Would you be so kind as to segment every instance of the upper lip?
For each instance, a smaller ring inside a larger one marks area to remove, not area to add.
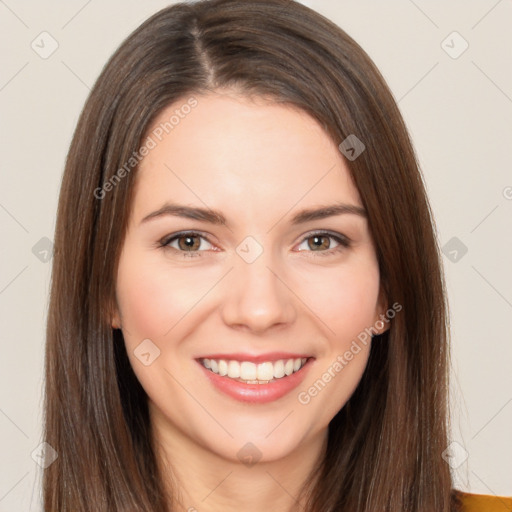
[[[298,353],[274,352],[256,355],[243,353],[229,353],[220,354],[218,353],[202,356],[198,358],[199,360],[203,359],[226,360],[247,361],[255,363],[270,362],[274,362],[279,360],[296,359],[308,358],[312,356]]]

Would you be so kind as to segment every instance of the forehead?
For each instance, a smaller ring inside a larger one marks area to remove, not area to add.
[[[322,128],[318,122],[306,113],[295,108],[259,98],[251,98],[231,93],[214,93],[206,95],[195,95],[196,103],[193,108],[183,108],[187,100],[177,101],[162,111],[147,132],[155,144],[138,166],[134,213],[140,219],[149,207],[157,207],[169,201],[205,206],[217,209],[261,215],[285,211],[300,203],[302,207],[313,204],[338,201],[360,205],[359,195],[337,146]]]

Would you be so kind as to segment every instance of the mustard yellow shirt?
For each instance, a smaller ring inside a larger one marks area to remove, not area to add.
[[[512,512],[512,497],[504,497],[496,496],[465,493],[459,492],[458,494],[462,503],[461,512]]]

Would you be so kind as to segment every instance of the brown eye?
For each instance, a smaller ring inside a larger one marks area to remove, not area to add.
[[[313,250],[320,249],[329,249],[330,247],[330,243],[329,239],[330,237],[323,235],[315,235],[313,236],[308,238],[309,241],[312,241],[312,243],[308,242],[308,246]]]
[[[198,236],[194,235],[184,235],[177,238],[178,242],[179,249],[185,251],[194,251],[200,248],[201,242]]]
[[[343,235],[326,232],[311,233],[302,240],[301,245],[307,244],[307,248],[301,249],[299,247],[299,252],[313,252],[318,253],[319,256],[327,256],[340,251],[346,248],[350,247],[350,240]],[[335,245],[333,246],[333,239]]]
[[[201,256],[203,251],[211,249],[211,243],[207,240],[205,236],[195,232],[183,232],[185,233],[180,233],[169,236],[163,239],[159,242],[159,246],[165,249],[169,249],[178,253],[186,257]],[[207,244],[207,248],[200,248],[204,245],[203,241]]]

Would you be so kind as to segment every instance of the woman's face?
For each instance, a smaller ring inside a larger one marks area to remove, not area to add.
[[[147,393],[153,425],[168,443],[192,446],[234,461],[251,459],[275,460],[326,434],[328,423],[352,395],[366,366],[370,347],[368,329],[375,328],[387,306],[380,298],[378,263],[361,201],[338,148],[315,121],[305,113],[283,106],[221,92],[197,97],[195,108],[181,108],[185,101],[171,105],[158,117],[149,133],[154,143],[140,164],[129,225],[120,260],[117,277],[117,311],[112,325],[122,327],[128,355],[135,373]],[[331,206],[342,207],[335,211],[321,210]]]

